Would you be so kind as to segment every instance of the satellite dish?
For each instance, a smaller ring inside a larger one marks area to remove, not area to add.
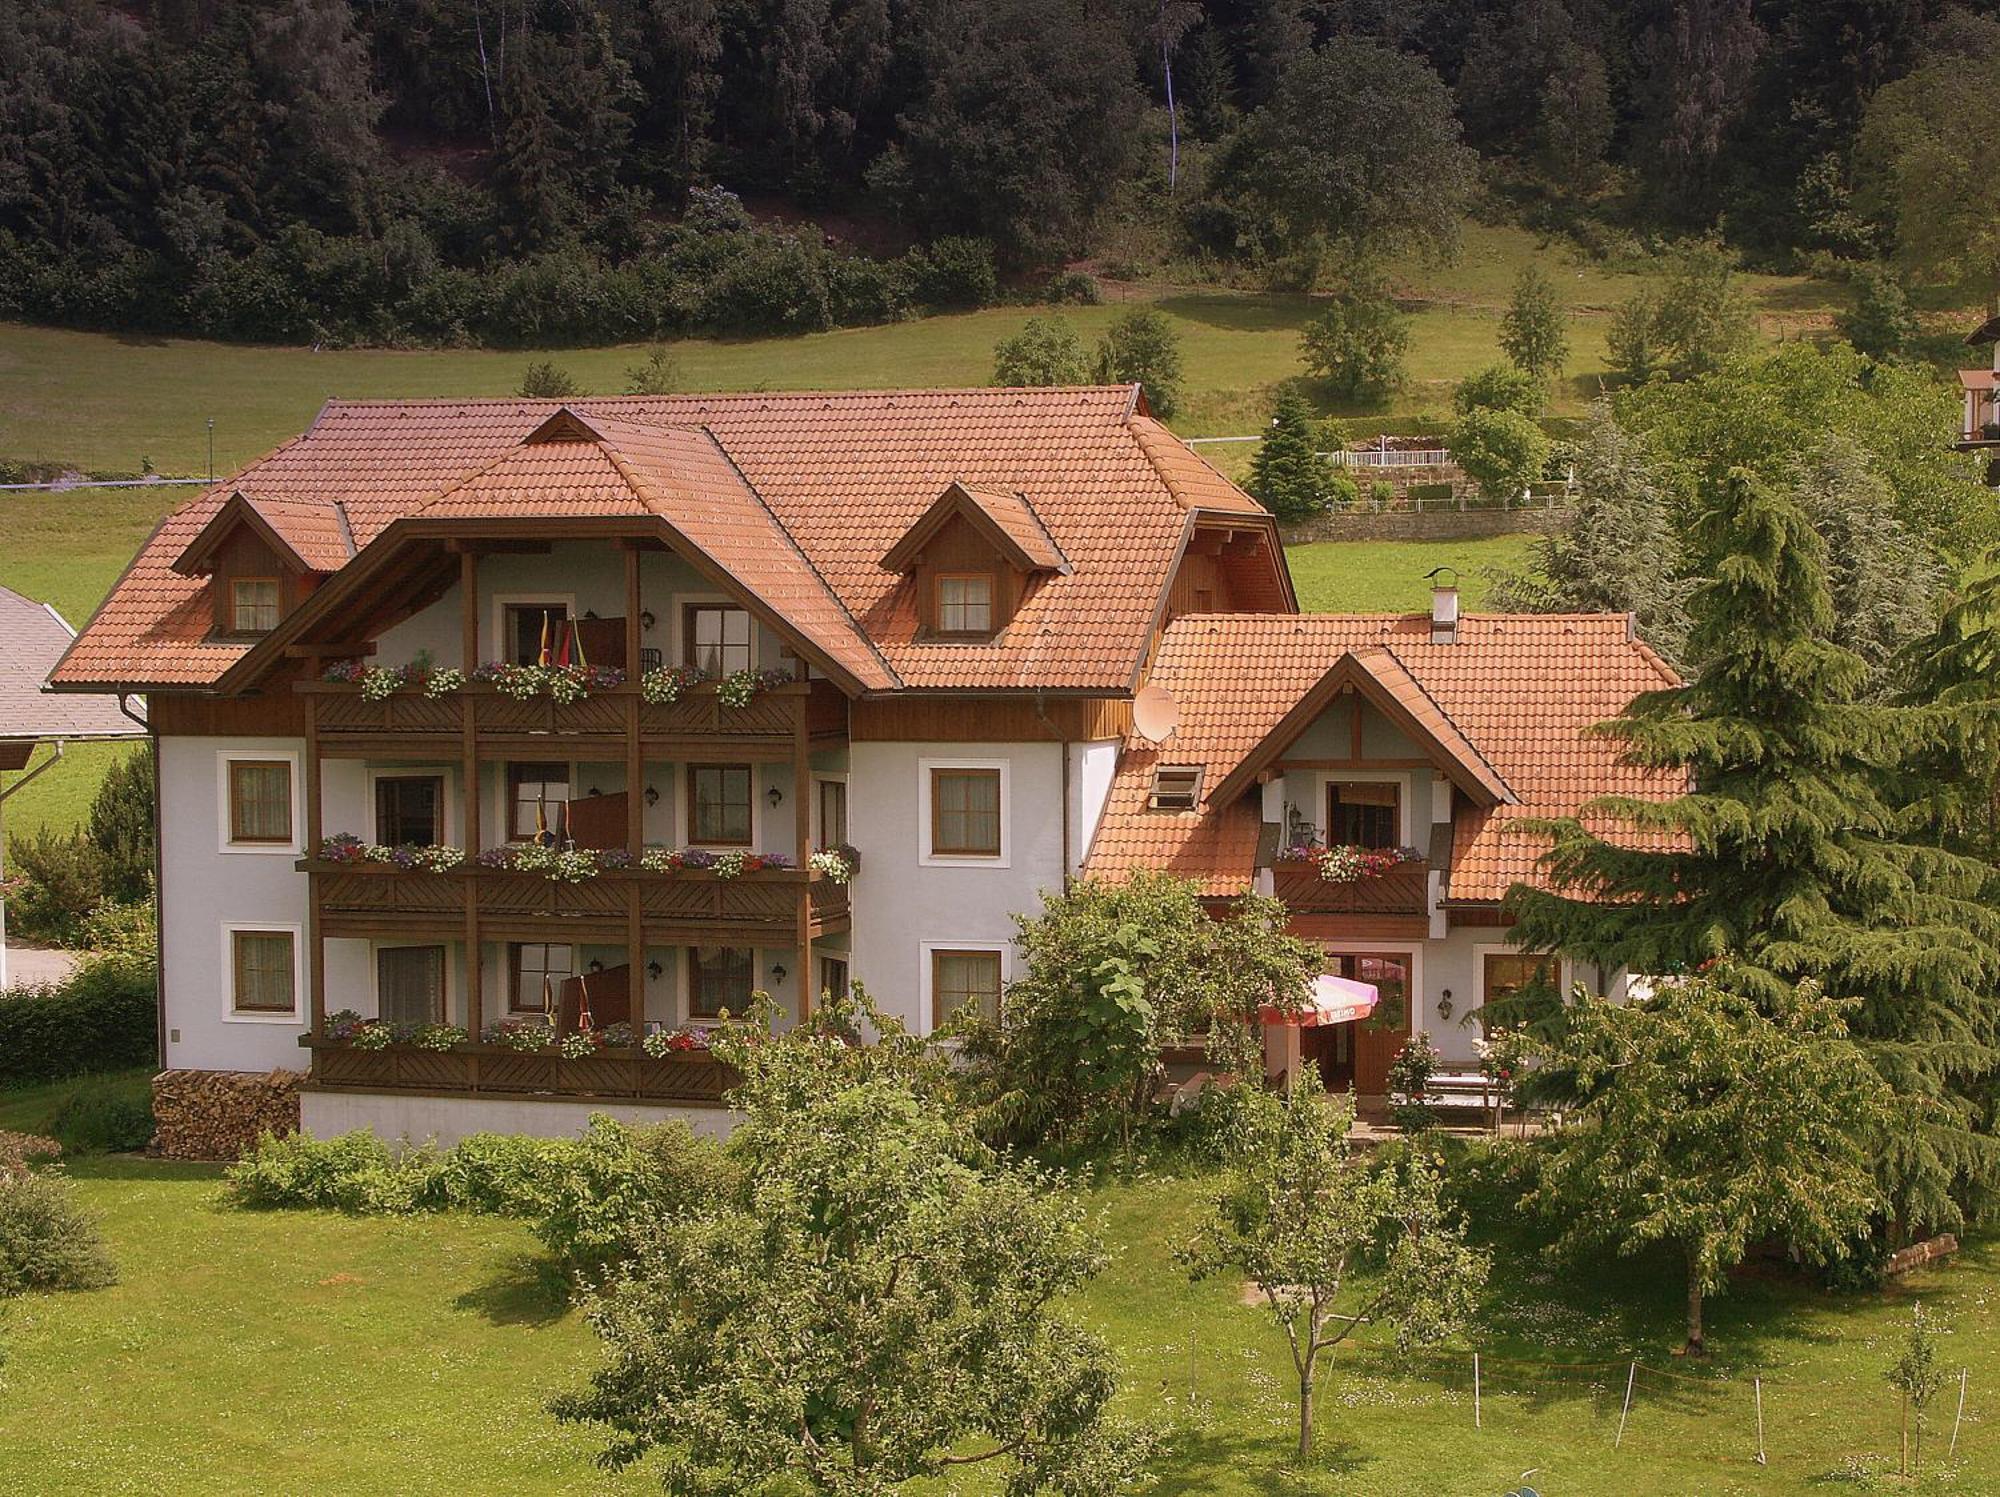
[[[1134,700],[1134,725],[1139,735],[1154,744],[1162,743],[1173,735],[1178,725],[1178,705],[1170,691],[1158,685],[1148,685],[1137,693]]]

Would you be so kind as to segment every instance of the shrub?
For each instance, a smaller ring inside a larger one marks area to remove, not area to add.
[[[91,956],[65,983],[21,990],[0,1001],[0,1086],[62,1079],[105,1070],[151,1065],[157,1062],[156,969],[150,959],[129,954]]]
[[[1852,308],[1837,318],[1838,329],[1860,352],[1879,359],[1906,353],[1920,329],[1901,282],[1884,266],[1868,264],[1856,268],[1851,278],[1856,299]]]
[[[65,1094],[50,1119],[49,1131],[70,1155],[145,1149],[155,1130],[149,1083],[97,1076],[81,1080]]]
[[[1549,455],[1549,439],[1531,419],[1513,410],[1473,409],[1454,427],[1449,440],[1453,458],[1486,497],[1495,499],[1512,498],[1541,475]]]
[[[524,374],[517,393],[524,398],[566,398],[580,393],[573,377],[550,360],[530,362]]]
[[[673,393],[682,382],[679,362],[670,350],[660,345],[650,349],[645,361],[627,368],[624,393],[632,395],[663,395]]]
[[[1084,348],[1074,329],[1062,317],[1031,317],[1019,332],[996,344],[993,384],[997,386],[1052,386],[1082,383],[1086,377]]]
[[[31,1291],[85,1290],[109,1286],[117,1281],[117,1272],[94,1222],[76,1206],[67,1181],[55,1174],[41,1173],[0,1179],[0,1299]]]
[[[318,1207],[336,1209],[358,1209],[359,1194],[355,1182],[363,1176],[388,1171],[396,1161],[388,1147],[370,1130],[358,1130],[320,1141],[301,1134],[263,1134],[250,1152],[225,1171],[228,1192],[237,1204],[248,1207]]]
[[[1532,375],[1507,365],[1492,365],[1466,378],[1453,391],[1454,412],[1461,417],[1476,409],[1511,410],[1532,419],[1540,413],[1543,403],[1543,390],[1539,381]]]
[[[719,1166],[718,1150],[679,1121],[646,1128],[628,1128],[602,1116],[594,1116],[581,1139],[569,1145],[564,1169],[552,1172],[551,1187],[540,1202],[534,1233],[566,1272],[586,1278],[633,1254],[650,1225],[711,1193]]]
[[[1098,305],[1102,300],[1101,288],[1095,277],[1085,272],[1065,269],[1051,276],[1044,286],[1040,299],[1049,304]]]
[[[981,237],[946,236],[909,255],[913,296],[919,304],[936,309],[976,309],[990,305],[998,298],[998,284],[992,243]]]

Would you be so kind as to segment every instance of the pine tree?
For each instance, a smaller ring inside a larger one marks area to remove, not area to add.
[[[1280,394],[1271,424],[1253,457],[1248,487],[1250,493],[1280,520],[1299,520],[1328,511],[1342,491],[1341,475],[1336,475],[1327,459],[1319,453],[1310,408],[1298,391],[1287,390]],[[1351,479],[1345,486],[1350,498],[1353,490]]]
[[[1877,1176],[1898,1227],[1954,1225],[2000,1190],[2000,1154],[1980,1097],[2000,1062],[2000,925],[1994,868],[1975,857],[1918,841],[1898,801],[1896,773],[1953,732],[1952,709],[1860,703],[1868,663],[1830,637],[1836,626],[1823,542],[1783,489],[1736,470],[1696,526],[1695,547],[1717,563],[1691,599],[1693,682],[1642,696],[1601,732],[1623,744],[1630,764],[1688,774],[1691,790],[1664,803],[1605,796],[1574,817],[1532,824],[1554,840],[1543,861],[1550,888],[1515,887],[1507,898],[1518,943],[1644,974],[1686,971],[1734,953],[1774,1005],[1796,980],[1817,978],[1833,998],[1854,1000],[1849,1027],[1900,1099],[1899,1123],[1877,1142]]]

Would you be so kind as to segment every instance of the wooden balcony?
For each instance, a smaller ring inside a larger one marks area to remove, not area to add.
[[[1399,864],[1379,876],[1338,882],[1322,879],[1315,864],[1307,861],[1281,861],[1273,865],[1275,894],[1296,914],[1348,914],[1429,917],[1427,897],[1429,862],[1418,860]]]
[[[500,940],[625,943],[635,917],[646,942],[660,945],[737,944],[788,947],[798,943],[803,913],[810,937],[849,929],[848,888],[809,870],[760,870],[725,879],[706,871],[607,870],[575,884],[511,870],[468,866],[446,873],[305,858],[296,866],[310,873],[321,935],[329,937],[391,938],[464,932],[469,915],[486,938]]]
[[[565,758],[615,761],[627,758],[630,734],[636,732],[646,759],[676,759],[725,749],[737,760],[781,760],[792,756],[801,730],[809,740],[823,742],[845,738],[848,701],[830,681],[793,682],[764,690],[741,708],[722,703],[712,682],[694,686],[672,704],[647,703],[631,683],[564,704],[543,696],[521,700],[480,682],[436,698],[408,689],[371,702],[354,683],[302,682],[294,689],[306,696],[320,754],[330,757],[458,757],[470,732],[479,752],[492,758],[528,757],[549,751],[551,738],[560,738]]]
[[[348,1042],[301,1037],[300,1044],[312,1052],[308,1085],[315,1089],[517,1099],[596,1099],[719,1107],[724,1093],[739,1080],[735,1070],[698,1051],[655,1060],[634,1046],[572,1061],[554,1053],[521,1053],[502,1046],[466,1042],[447,1051],[428,1051],[406,1046],[361,1051]]]

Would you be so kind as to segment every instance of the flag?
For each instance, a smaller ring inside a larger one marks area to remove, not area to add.
[[[579,627],[572,625],[572,636],[575,645],[576,665],[587,670],[589,666],[581,633]]]
[[[571,643],[574,625],[566,619],[556,626],[558,643],[554,664],[566,668],[571,664]]]
[[[549,612],[545,610],[543,616],[539,651],[537,664],[545,668],[551,664],[551,621]]]

